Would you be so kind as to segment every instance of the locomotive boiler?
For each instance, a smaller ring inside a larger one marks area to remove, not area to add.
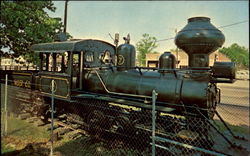
[[[189,64],[187,69],[176,69],[176,59],[169,51],[162,54],[159,60],[160,67],[155,71],[151,71],[147,69],[139,68],[135,68],[135,48],[128,43],[123,44],[118,47],[118,59],[117,71],[109,70],[95,72],[91,71],[85,73],[84,78],[85,86],[84,90],[91,92],[95,92],[104,94],[109,93],[126,96],[131,96],[135,98],[144,98],[151,95],[154,89],[158,94],[158,105],[164,107],[170,107],[175,109],[175,113],[183,114],[184,112],[191,115],[192,113],[196,114],[194,107],[198,108],[203,112],[205,116],[212,118],[213,117],[216,106],[220,99],[220,91],[215,84],[220,82],[231,83],[235,78],[235,70],[234,63],[228,62],[215,62],[214,67],[209,67],[209,54],[221,47],[225,40],[224,35],[210,23],[210,19],[205,17],[196,17],[188,19],[188,23],[177,35],[175,39],[176,45],[187,53],[189,57]]]

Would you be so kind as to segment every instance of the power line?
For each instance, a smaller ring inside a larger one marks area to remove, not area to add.
[[[237,25],[243,23],[249,22],[249,20],[244,20],[246,21],[242,21],[234,23],[231,24],[218,27],[216,28],[223,28],[232,26]],[[169,38],[155,41],[158,42],[165,41],[174,39],[176,37],[173,37]]]
[[[170,38],[159,40],[155,41],[158,42],[162,41],[171,40],[175,38],[176,37],[172,37]]]
[[[250,20],[244,20],[246,21],[242,21],[234,23],[231,24],[218,27],[216,28],[223,28],[235,25],[238,25],[239,24],[248,22]]]

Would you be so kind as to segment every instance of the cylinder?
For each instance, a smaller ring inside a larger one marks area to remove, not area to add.
[[[160,56],[159,61],[159,68],[162,69],[174,69],[176,66],[176,59],[174,55],[172,54],[170,53],[172,52],[165,52]]]

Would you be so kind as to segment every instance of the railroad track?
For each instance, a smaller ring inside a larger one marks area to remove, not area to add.
[[[152,146],[150,144],[150,137],[151,133],[148,129],[147,131],[143,130],[143,128],[140,128],[140,134],[136,135],[131,135],[112,131],[105,129],[100,130],[100,131],[93,134],[93,133],[89,132],[89,126],[85,123],[78,123],[74,122],[69,124],[61,114],[58,118],[55,118],[54,121],[53,137],[53,141],[57,141],[63,138],[66,138],[72,140],[77,139],[83,136],[87,137],[91,136],[92,138],[97,139],[108,144],[114,144],[118,142],[124,146],[137,149],[148,146],[148,147]],[[51,120],[49,117],[48,122],[49,123],[45,123],[38,117],[32,117],[31,114],[27,113],[23,113],[18,115],[18,118],[27,122],[32,123],[36,126],[45,128],[46,130],[51,131]],[[144,138],[141,137],[143,132],[143,134]],[[148,138],[145,137],[145,135],[148,135]],[[114,145],[114,147],[118,146],[120,145]],[[138,145],[140,146],[142,147],[138,147]]]
[[[117,132],[112,132],[109,130],[102,130],[102,137],[99,137],[98,135],[94,135],[94,138],[98,137],[99,140],[103,142],[108,143],[109,145],[113,142],[118,140],[122,142],[121,145],[124,147],[128,147],[134,149],[138,149],[143,151],[146,147],[151,148],[151,141],[150,136],[152,132],[151,133],[150,127],[137,126],[136,128],[140,130],[140,134],[133,136],[128,135],[130,134],[125,134]],[[74,140],[84,136],[85,137],[89,137],[89,136],[93,137],[93,134],[88,132],[88,125],[84,123],[78,124],[80,123],[68,123],[64,116],[62,115],[54,119],[53,140],[53,141],[57,141],[61,139],[62,138],[66,138],[70,140]],[[25,120],[30,123],[34,123],[36,126],[45,128],[49,131],[51,131],[51,119],[48,119],[48,123],[43,123],[41,119],[38,117],[32,117],[31,114],[27,113],[22,113],[17,117],[23,120]],[[173,148],[169,143],[158,143],[156,147],[159,148],[156,150],[161,152],[160,153],[168,155],[168,154],[172,153],[170,149]],[[171,136],[167,136],[167,135],[160,132],[157,132],[158,137],[156,138],[163,140],[166,138],[171,138]],[[176,151],[181,152],[182,152],[182,148],[180,147],[175,149]],[[119,145],[114,145],[114,147],[119,147]],[[145,135],[149,135],[148,139]],[[170,148],[167,151],[166,147]],[[142,147],[138,147],[139,144]],[[192,151],[190,148],[190,152]],[[140,137],[143,136],[144,138]],[[143,141],[141,140],[144,139]]]
[[[151,127],[140,126],[140,125],[136,126],[137,131],[136,135],[131,135],[123,133],[111,131],[112,130],[102,129],[101,132],[101,137],[97,136],[100,135],[100,134],[95,134],[93,135],[92,133],[88,132],[89,126],[85,123],[76,123],[76,122],[68,124],[64,117],[60,117],[64,115],[62,115],[55,119],[54,120],[54,127],[53,131],[54,135],[54,140],[57,140],[63,137],[66,137],[70,139],[74,139],[78,138],[82,136],[92,136],[96,137],[102,141],[107,142],[111,140],[109,139],[115,138],[119,138],[126,142],[126,139],[129,143],[133,142],[136,143],[140,143],[137,141],[142,141],[142,144],[149,145],[151,140],[150,137],[152,133],[151,128],[150,130]],[[50,123],[45,124],[37,117],[32,117],[29,113],[19,114],[19,118],[26,121],[31,123],[35,123],[36,126],[40,126],[44,127],[48,130],[51,131],[51,120],[49,117],[48,122]],[[156,131],[156,133],[160,138],[160,136],[164,138],[167,137],[167,138],[172,137],[172,136],[164,134],[164,133],[160,131]]]

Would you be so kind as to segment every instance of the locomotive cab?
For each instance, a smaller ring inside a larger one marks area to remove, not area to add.
[[[40,60],[40,65],[39,71],[37,77],[38,77],[37,81],[39,88],[38,88],[41,92],[45,94],[50,95],[51,91],[51,84],[53,79],[55,83],[55,96],[59,98],[64,98],[68,99],[69,98],[71,94],[71,90],[78,89],[79,89],[80,85],[79,86],[80,80],[80,72],[79,68],[81,67],[82,63],[80,60],[82,53],[78,53],[67,51],[69,52],[60,52],[56,51],[48,52],[44,51],[46,52],[39,52]]]
[[[75,92],[83,90],[84,86],[84,71],[90,68],[104,67],[108,67],[113,64],[115,56],[115,50],[114,46],[108,43],[102,41],[96,40],[76,40],[72,41],[56,42],[51,43],[37,44],[32,46],[30,49],[40,54],[40,66],[38,74],[38,83],[40,87],[38,89],[43,93],[49,95],[51,94],[51,85],[53,79],[55,83],[55,96],[59,98],[70,99],[70,96]]]

